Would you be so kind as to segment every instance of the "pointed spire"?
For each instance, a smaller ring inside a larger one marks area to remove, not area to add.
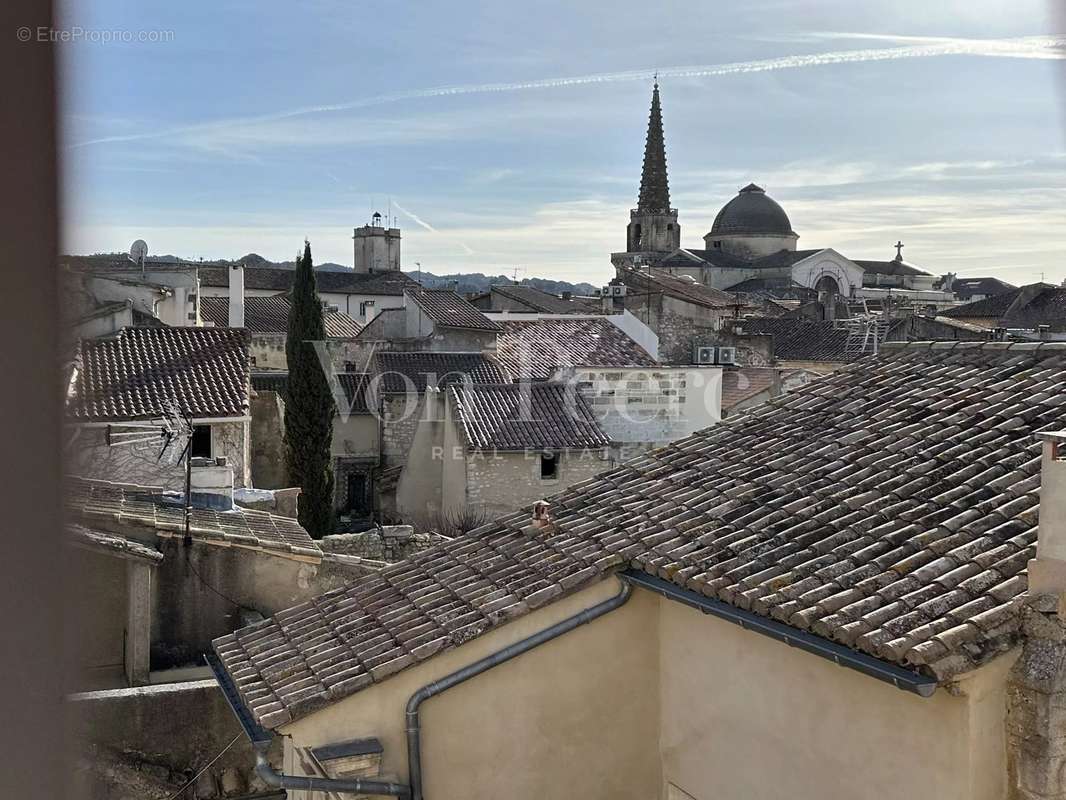
[[[659,90],[656,76],[652,97],[638,204],[638,210],[645,212],[660,213],[669,212],[670,206],[666,159]]]

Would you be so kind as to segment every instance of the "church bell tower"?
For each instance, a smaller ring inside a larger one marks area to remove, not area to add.
[[[680,227],[677,221],[677,210],[670,207],[668,180],[659,87],[656,81],[653,90],[637,209],[631,210],[627,231],[626,254],[618,254],[612,259],[617,266],[631,266],[642,263],[650,263],[680,247]]]

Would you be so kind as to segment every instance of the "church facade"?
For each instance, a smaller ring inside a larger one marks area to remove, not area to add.
[[[611,254],[620,279],[633,270],[668,272],[712,288],[732,292],[748,292],[789,299],[818,300],[831,316],[841,301],[861,299],[878,300],[888,296],[937,306],[952,304],[952,294],[934,289],[937,277],[902,259],[902,242],[897,243],[895,258],[888,260],[853,260],[831,248],[798,250],[799,239],[785,210],[754,182],[744,187],[720,209],[700,247],[682,247],[678,211],[670,203],[660,92],[658,83],[654,84],[637,208],[630,212],[625,251]]]

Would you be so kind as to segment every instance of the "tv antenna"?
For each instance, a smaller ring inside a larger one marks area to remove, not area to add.
[[[143,239],[138,239],[131,245],[129,253],[129,259],[140,267],[143,274],[145,266],[145,261],[148,251],[147,243]]]
[[[512,282],[514,285],[518,285],[518,275],[525,272],[525,268],[517,265],[513,267],[512,274]]]

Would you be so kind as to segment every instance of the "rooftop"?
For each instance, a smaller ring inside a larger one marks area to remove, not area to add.
[[[389,567],[357,584],[333,591],[214,641],[214,647],[255,720],[271,728],[306,715],[622,569],[634,569],[944,682],[993,658],[1018,642],[1020,598],[1027,587],[1026,564],[1035,553],[1040,451],[1034,432],[1060,429],[1066,409],[1066,343],[946,343],[889,345],[878,355],[766,403],[749,413],[667,445],[552,497],[553,525],[550,534],[530,527],[527,509]]]
[[[474,383],[504,383],[509,379],[499,365],[480,353],[418,352],[402,352],[380,351],[374,354],[371,372],[374,377],[380,376],[380,388],[387,393],[424,392],[428,383],[436,388],[456,382],[468,380]]]
[[[419,286],[416,281],[400,271],[393,270],[373,273],[359,273],[347,271],[315,270],[317,290],[321,293],[382,295],[401,296],[407,288]],[[244,273],[245,289],[270,290],[281,293],[290,290],[294,280],[295,270],[275,267],[246,267]],[[216,288],[229,287],[230,267],[200,266],[198,270],[201,285]]]
[[[503,320],[499,322],[501,331],[497,338],[497,358],[514,378],[527,375],[536,380],[545,380],[553,376],[560,367],[575,366],[606,366],[610,367],[651,366],[657,363],[643,348],[611,322],[603,317],[590,318],[519,320]]]
[[[728,202],[718,213],[713,223],[710,235],[753,234],[794,235],[789,218],[780,205],[766,194],[763,188],[751,183],[740,190],[737,196]]]
[[[996,320],[1006,327],[1035,327],[1046,323],[1060,329],[1066,328],[1066,287],[1058,287],[1048,284],[1039,283],[1025,286],[943,311],[944,316],[960,319],[975,318]]]
[[[596,301],[583,298],[568,299],[543,291],[532,286],[498,284],[491,287],[491,292],[495,292],[524,305],[534,312],[560,314],[580,314],[599,313],[599,305]]]
[[[180,537],[184,534],[184,505],[180,495],[159,488],[116,483],[74,477],[67,480],[65,499],[68,517],[78,524],[111,533],[137,529],[165,538]],[[321,559],[321,549],[295,519],[243,508],[237,507],[230,511],[218,511],[194,507],[190,513],[190,534],[194,540],[224,546],[262,550],[278,555],[313,560]]]
[[[464,298],[449,289],[418,289],[407,291],[407,297],[414,301],[426,316],[436,324],[446,327],[488,331],[498,331],[498,326]]]
[[[75,375],[67,401],[67,416],[79,422],[147,419],[165,415],[170,404],[181,413],[196,418],[241,417],[248,413],[248,332],[243,329],[180,327],[128,327],[111,336],[79,342]]]
[[[244,311],[245,327],[254,334],[267,333],[287,334],[288,320],[291,304],[287,296],[277,295],[275,296],[246,296],[244,300]],[[327,336],[334,338],[351,338],[357,336],[363,325],[347,314],[339,311],[323,311],[323,318]],[[229,298],[208,296],[200,298],[200,313],[203,320],[219,327],[228,327]]]
[[[635,287],[637,291],[658,292],[688,302],[714,309],[722,309],[734,307],[738,301],[735,295],[696,282],[683,277],[674,276],[660,269],[655,269],[651,272],[638,270],[626,270],[620,275],[627,286]]]
[[[818,361],[843,362],[853,359],[844,351],[849,332],[846,328],[838,327],[831,321],[816,321],[801,317],[764,317],[739,320],[735,329],[745,335],[769,335],[773,337],[773,357],[779,360],[792,361]]]
[[[610,441],[600,428],[587,403],[574,386],[552,383],[509,384],[453,386],[451,390],[459,422],[469,448],[481,450],[517,451],[544,449],[549,450],[600,448],[610,445]]]

